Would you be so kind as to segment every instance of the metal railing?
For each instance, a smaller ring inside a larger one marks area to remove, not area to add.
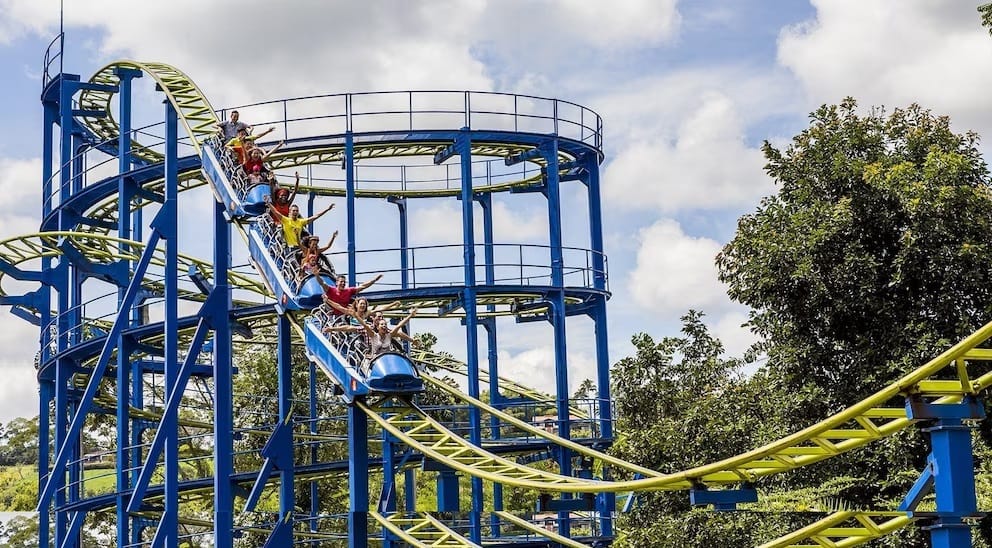
[[[486,270],[492,268],[492,285],[537,286],[554,286],[551,246],[544,244],[523,244],[495,243],[474,245],[477,285],[487,285]],[[464,284],[464,247],[461,243],[410,247],[405,250],[408,263],[406,288],[412,289],[428,287],[455,286]],[[600,282],[603,288],[608,290],[608,261],[605,253],[589,249],[562,246],[562,269],[563,287],[596,288]],[[358,277],[381,274],[385,276],[376,286],[404,287],[403,278],[404,269],[395,265],[405,251],[401,248],[357,250],[356,261],[364,266],[361,272],[355,272]],[[347,260],[347,252],[336,252],[329,255],[337,262]],[[491,253],[492,261],[487,260],[487,252]]]
[[[589,145],[597,150],[602,148],[602,118],[591,109],[570,101],[530,95],[480,91],[423,90],[419,91],[391,91],[314,95],[248,104],[219,111],[223,117],[230,110],[238,110],[243,120],[251,119],[256,126],[271,125],[283,129],[283,138],[290,139],[320,135],[393,131],[400,132],[424,130],[456,130],[466,127],[475,130],[553,134]],[[315,133],[311,130],[318,127],[323,130]]]
[[[60,32],[50,43],[45,50],[42,75],[42,89],[44,89],[51,80],[51,67],[54,62],[58,60],[58,70],[59,74],[63,73],[63,66],[64,36],[64,32]],[[57,44],[58,47],[57,52],[53,49]]]

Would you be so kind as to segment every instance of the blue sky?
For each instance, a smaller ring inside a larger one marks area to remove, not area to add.
[[[610,332],[612,361],[629,354],[631,334],[642,330],[658,337],[677,333],[679,316],[690,307],[701,309],[730,352],[739,353],[754,339],[741,325],[748,311],[729,301],[717,280],[712,257],[733,234],[738,216],[754,209],[761,197],[776,190],[762,170],[761,141],[783,144],[805,126],[809,110],[854,95],[863,105],[903,106],[914,101],[953,118],[956,128],[989,133],[992,123],[983,94],[992,84],[992,40],[980,26],[974,3],[951,0],[806,1],[546,0],[490,0],[415,2],[238,1],[149,3],[96,0],[66,3],[67,70],[86,76],[119,57],[166,62],[187,71],[217,107],[318,93],[404,89],[475,89],[556,97],[584,104],[604,116],[606,160],[603,169],[605,229],[611,281]],[[0,0],[0,65],[5,75],[0,104],[0,186],[11,200],[0,208],[0,238],[31,232],[37,224],[40,165],[40,72],[45,47],[58,30],[57,1]],[[0,344],[16,349],[0,360],[0,370],[13,381],[0,388],[0,420],[36,413],[32,364],[34,331],[5,310],[0,312]],[[546,389],[553,387],[549,327],[505,325],[500,357],[502,372]],[[533,198],[500,198],[496,216],[497,242],[543,242],[546,219],[539,200]],[[460,242],[456,202],[431,200],[416,204],[411,213],[413,241],[423,244]],[[593,375],[591,332],[586,321],[569,321],[569,351],[573,385]],[[441,333],[444,347],[461,356],[465,350],[456,326],[434,323],[416,326]],[[583,223],[569,222],[565,240],[586,247],[588,237]],[[203,214],[205,197],[186,197],[190,219]],[[344,228],[342,218],[330,215],[317,226],[322,233]],[[566,203],[581,208],[578,187],[565,190]],[[371,216],[392,210],[381,204],[367,204],[362,211]],[[383,243],[365,231],[359,246]],[[141,95],[154,107],[151,90]]]

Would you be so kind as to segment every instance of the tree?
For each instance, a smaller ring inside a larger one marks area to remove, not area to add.
[[[643,333],[633,336],[637,355],[621,359],[612,369],[613,392],[616,400],[617,439],[610,452],[619,458],[665,473],[675,472],[738,454],[759,445],[768,434],[777,435],[773,411],[778,404],[762,376],[747,378],[742,373],[743,360],[723,357],[723,344],[708,332],[699,312],[691,311],[683,317],[682,336],[665,337],[658,341]],[[750,514],[719,514],[691,509],[686,493],[640,493],[634,513],[622,515],[619,529],[624,532],[614,545],[619,547],[746,546],[759,544],[790,530],[794,524],[777,516],[756,517]]]
[[[992,292],[987,281],[992,270],[992,200],[988,169],[977,148],[976,134],[952,132],[949,119],[914,105],[888,113],[880,108],[859,115],[856,102],[848,97],[838,106],[823,106],[812,113],[810,126],[795,137],[784,152],[765,142],[766,170],[779,186],[778,194],[764,199],[754,213],[741,217],[736,235],[717,257],[718,268],[732,298],[751,307],[750,325],[764,340],[753,350],[768,353],[764,374],[785,395],[779,418],[792,432],[857,402],[926,361],[992,318]],[[885,507],[903,496],[924,464],[928,447],[917,431],[910,432],[778,480],[791,487],[814,486],[837,474],[858,474],[864,481],[842,493],[842,499],[858,506]],[[899,546],[925,545],[921,538],[899,540]]]
[[[986,166],[977,149],[977,135],[953,133],[948,118],[936,116],[916,105],[887,114],[881,108],[859,116],[855,100],[848,98],[838,106],[823,106],[812,114],[810,127],[799,134],[784,152],[765,142],[766,169],[779,185],[779,194],[764,199],[755,213],[741,217],[735,237],[717,257],[721,280],[728,284],[730,297],[753,308],[749,324],[766,340],[759,350],[769,353],[768,367],[774,369],[789,390],[809,392],[795,404],[820,416],[854,403],[932,355],[948,341],[963,337],[991,318],[992,291],[987,280],[992,267],[992,202]]]
[[[0,431],[0,465],[24,465],[37,463],[38,457],[38,416],[32,418],[19,417],[12,420]]]
[[[980,5],[977,9],[981,15],[982,25],[989,29],[990,34],[992,34],[992,3],[989,3]]]

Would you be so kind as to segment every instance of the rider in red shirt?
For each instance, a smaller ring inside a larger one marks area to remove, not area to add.
[[[380,274],[374,278],[357,286],[348,287],[346,275],[340,275],[336,277],[336,286],[329,286],[323,281],[322,276],[315,276],[324,290],[324,299],[335,303],[343,307],[348,307],[353,297],[357,294],[371,286],[384,276]],[[333,315],[340,315],[339,311],[332,307],[332,311]]]

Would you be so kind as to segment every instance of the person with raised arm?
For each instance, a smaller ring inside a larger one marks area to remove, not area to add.
[[[239,164],[244,164],[248,158],[248,154],[256,141],[274,130],[274,126],[269,128],[257,135],[250,135],[247,129],[239,129],[236,136],[228,141],[225,145],[228,149],[232,150],[236,156]]]
[[[266,201],[266,205],[269,211],[282,225],[284,237],[287,245],[297,249],[299,254],[302,254],[304,250],[301,245],[301,235],[306,225],[311,222],[315,221],[334,208],[335,204],[331,204],[324,210],[311,217],[301,217],[298,206],[294,205],[290,205],[290,214],[286,216],[277,211],[271,204],[271,201],[267,196]]]
[[[373,325],[363,322],[362,323],[370,342],[367,354],[368,359],[370,360],[382,353],[394,351],[393,346],[393,337],[409,342],[415,343],[414,339],[401,330],[416,314],[418,310],[415,306],[410,313],[394,326],[390,329],[387,319],[383,316],[379,316],[374,320]]]
[[[277,145],[267,150],[257,146],[253,148],[248,152],[247,159],[243,165],[244,170],[249,173],[256,169],[263,172],[270,172],[265,165],[265,161],[274,153],[284,146],[285,141],[280,141]]]
[[[319,275],[324,264],[329,275],[335,276],[333,267],[323,254],[332,246],[338,235],[338,231],[334,231],[328,244],[323,247],[319,247],[319,237],[313,236],[304,239],[304,247],[303,258],[301,262],[301,268],[299,282],[302,283],[307,275]]]
[[[331,306],[333,315],[336,316],[343,314],[331,303],[336,303],[342,308],[348,308],[351,303],[352,298],[359,293],[367,289],[382,278],[384,274],[378,274],[377,276],[357,286],[347,287],[347,278],[344,274],[336,276],[336,286],[328,286],[320,276],[316,277],[324,291],[323,300]]]
[[[273,208],[278,212],[284,216],[290,215],[290,208],[299,190],[300,182],[299,172],[295,172],[296,181],[292,191],[278,184],[274,172],[268,171],[265,176],[269,186],[270,194]],[[272,213],[272,219],[278,223],[278,219]]]
[[[229,119],[224,121],[218,122],[213,125],[218,128],[219,128],[223,142],[226,143],[238,136],[238,133],[243,130],[247,133],[250,133],[251,127],[243,122],[239,121],[239,112],[236,110],[231,111]]]

